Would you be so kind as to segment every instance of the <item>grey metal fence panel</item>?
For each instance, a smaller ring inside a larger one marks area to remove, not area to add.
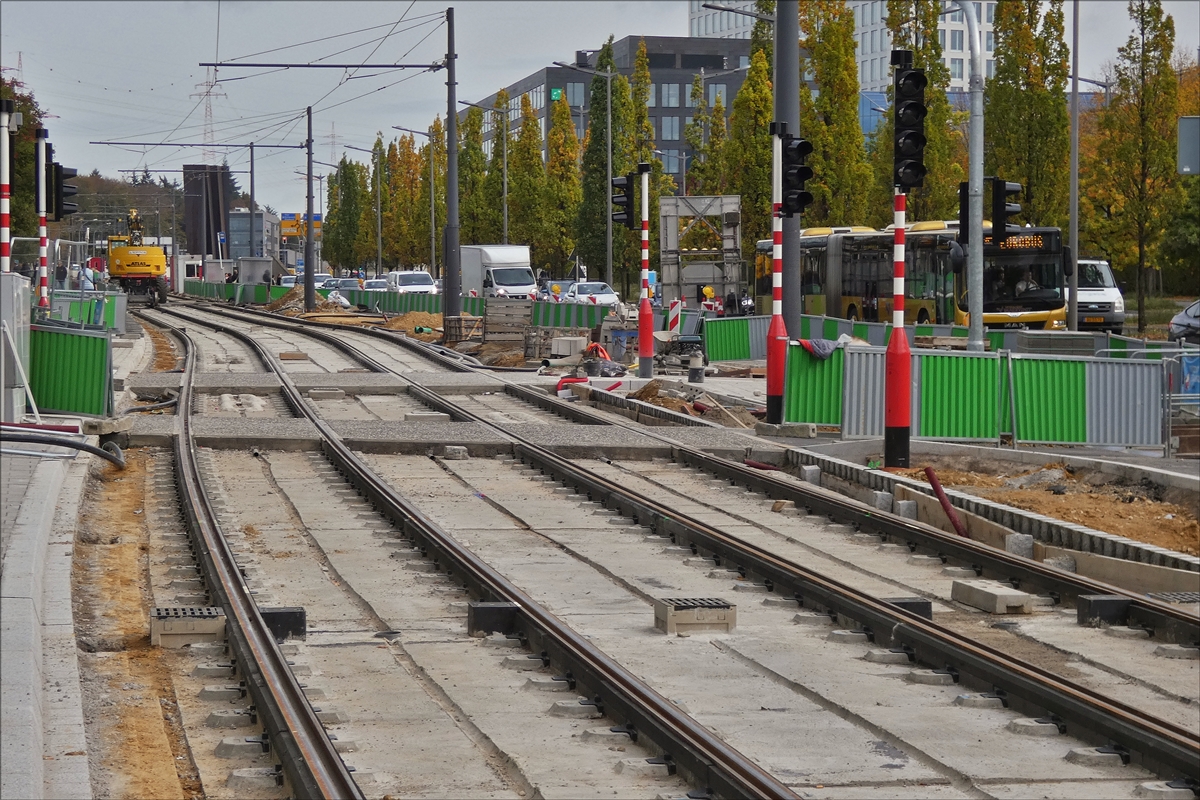
[[[1163,446],[1163,368],[1160,362],[1102,359],[1087,362],[1085,373],[1086,389],[1087,443],[1096,445]]]
[[[845,350],[843,391],[842,438],[871,438],[884,436],[885,348],[867,347],[852,347]]]
[[[747,318],[749,325],[749,347],[751,359],[766,359],[766,348],[767,334],[771,319],[771,316],[752,316]]]
[[[910,438],[918,438],[921,434],[921,412],[922,408],[921,381],[921,369],[922,359],[914,352],[911,359],[911,372],[910,423]]]

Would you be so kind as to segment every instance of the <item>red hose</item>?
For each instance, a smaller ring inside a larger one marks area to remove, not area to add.
[[[25,428],[29,429],[69,433],[78,434],[80,430],[78,425],[39,424],[35,423],[14,423],[4,423],[4,427],[9,428]]]
[[[771,471],[778,471],[779,467],[770,464],[749,459],[744,459],[743,463],[747,466],[760,470]]]
[[[946,495],[932,467],[926,467],[924,471],[942,507],[948,518],[958,535],[966,538],[970,537]]]
[[[574,383],[587,383],[589,379],[582,377],[575,377],[563,376],[557,383],[555,392],[560,391],[564,385]]]

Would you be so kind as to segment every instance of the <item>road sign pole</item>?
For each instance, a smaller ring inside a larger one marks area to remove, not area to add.
[[[649,190],[650,165],[646,163],[638,163],[641,180],[641,289],[639,304],[639,368],[638,375],[642,378],[653,378],[654,343],[653,332],[653,311],[649,296],[649,209],[650,205]]]
[[[894,240],[893,327],[885,357],[885,468],[907,468],[909,463],[911,412],[911,352],[904,325],[905,307],[905,226],[906,196],[900,186],[894,188]]]

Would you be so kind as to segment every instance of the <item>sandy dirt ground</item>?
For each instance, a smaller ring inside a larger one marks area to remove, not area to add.
[[[1018,508],[1090,527],[1108,533],[1193,555],[1200,555],[1200,524],[1197,520],[1200,498],[1180,490],[1167,489],[1148,482],[1130,483],[1096,471],[1054,464],[1034,469],[1022,469],[1020,465],[974,458],[922,456],[921,467],[899,472],[918,481],[928,482],[923,470],[925,466],[933,466],[940,484]]]
[[[151,647],[149,637],[148,532],[145,523],[146,461],[144,452],[134,449],[126,452],[127,466],[123,472],[108,464],[94,468],[74,553],[74,609],[84,700],[84,710],[94,797],[199,799],[205,795],[188,752],[180,720],[172,677],[179,657],[170,650]]]

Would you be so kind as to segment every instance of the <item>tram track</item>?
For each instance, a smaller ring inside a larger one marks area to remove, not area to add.
[[[986,688],[998,690],[1007,702],[1049,712],[1096,739],[1119,743],[1148,767],[1167,774],[1189,774],[1197,759],[1197,736],[1128,706],[1107,699],[1028,664],[1023,664],[919,617],[807,571],[803,567],[746,544],[617,485],[541,448],[517,441],[513,448],[520,458],[548,476],[697,552],[712,557],[715,564],[735,565],[744,577],[765,581],[771,591],[855,620],[879,642],[902,648],[912,660],[948,669]],[[797,507],[857,526],[872,527],[908,543],[918,536],[946,547],[960,542],[941,543],[920,525],[896,518],[864,513],[857,505],[831,493],[816,490],[675,444],[676,459],[771,495],[792,491]],[[1018,580],[1064,587],[1063,598],[1083,593],[1114,593],[1111,587],[1045,568],[1034,568],[1027,561],[966,542],[966,563],[985,561],[991,571],[1019,575]],[[1184,637],[1195,619],[1154,601],[1143,601],[1138,610],[1157,623],[1159,632],[1172,625],[1182,627]],[[430,391],[414,385],[409,391],[458,420],[488,423]],[[373,371],[387,371],[377,361],[334,335],[326,333],[317,337],[352,356]],[[360,480],[372,498],[384,498],[388,489],[375,483],[350,459],[343,459],[340,468]],[[576,417],[588,417],[592,424],[602,422],[594,412],[541,395],[536,402]],[[465,554],[431,541],[431,555],[439,561],[472,564]],[[255,323],[300,328],[298,324],[258,318]],[[520,396],[538,394],[536,390],[509,385],[509,391]],[[394,343],[416,347],[402,338],[387,336]],[[481,582],[476,588],[488,595],[492,588]],[[463,364],[446,364],[447,369],[464,370]],[[246,321],[247,314],[226,314]]]

